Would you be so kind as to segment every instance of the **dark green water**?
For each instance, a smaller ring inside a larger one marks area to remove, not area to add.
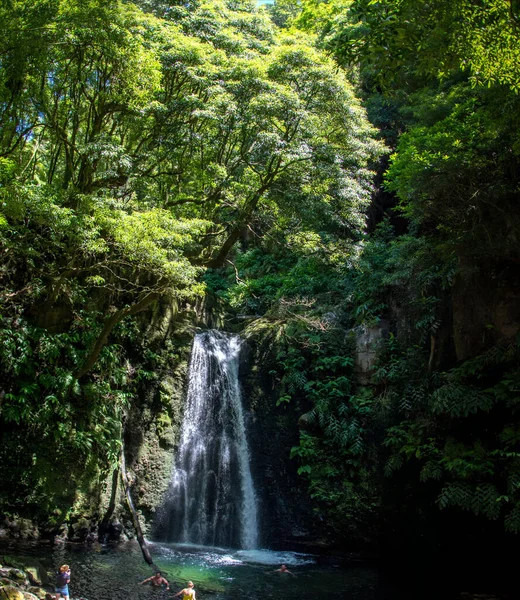
[[[129,543],[115,547],[95,546],[89,548],[68,544],[58,547],[39,545],[20,547],[1,547],[0,551],[6,554],[24,554],[38,558],[50,573],[63,563],[70,564],[72,572],[70,590],[72,599],[83,598],[90,600],[168,600],[190,580],[194,581],[198,599],[219,600],[243,599],[248,600],[311,600],[323,598],[329,600],[409,600],[409,597],[394,592],[383,585],[376,570],[370,568],[348,567],[333,564],[321,565],[317,557],[292,553],[265,551],[229,551],[222,549],[163,544],[152,544],[151,549],[156,563],[170,583],[172,592],[138,584],[153,573],[144,562],[137,544]],[[295,576],[272,572],[282,563],[286,564]]]

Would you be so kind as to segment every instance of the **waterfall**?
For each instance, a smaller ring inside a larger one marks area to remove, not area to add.
[[[258,538],[257,507],[250,465],[250,458],[238,376],[239,364],[240,338],[215,331],[208,331],[195,335],[189,372],[189,384],[179,447],[167,501],[165,507],[167,516],[165,533],[169,541],[252,549],[257,546]]]

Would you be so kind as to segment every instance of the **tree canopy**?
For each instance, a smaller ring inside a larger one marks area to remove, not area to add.
[[[2,269],[1,361],[5,376],[2,420],[18,425],[6,444],[7,452],[23,452],[19,437],[27,428],[46,445],[35,460],[37,465],[52,455],[71,451],[89,457],[93,469],[107,467],[117,453],[121,416],[138,385],[124,368],[125,344],[136,335],[130,319],[162,298],[183,302],[204,294],[203,273],[210,267],[222,266],[246,229],[273,218],[283,229],[296,222],[311,235],[347,236],[352,243],[360,237],[372,188],[370,168],[383,150],[347,78],[303,34],[278,32],[266,12],[247,2],[208,2],[190,6],[93,0],[80,3],[70,0],[16,0],[3,5],[0,15],[3,30],[0,43],[0,236],[5,259]],[[25,466],[34,475],[32,504],[45,487],[42,469]],[[56,438],[52,432],[56,409],[66,420]],[[111,426],[93,425],[100,420]]]

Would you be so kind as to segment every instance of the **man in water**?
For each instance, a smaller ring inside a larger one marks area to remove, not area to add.
[[[187,586],[187,588],[182,589],[182,590],[175,594],[174,593],[174,597],[178,596],[183,595],[183,599],[181,600],[196,600],[195,590],[193,589],[194,585],[192,581],[188,581]]]
[[[271,572],[286,573],[290,574],[294,576],[296,575],[290,571],[289,570],[285,564],[282,564],[280,568],[273,571]]]
[[[170,590],[169,583],[163,576],[162,578],[162,573],[159,571],[152,576],[148,578],[141,582],[140,583],[141,585],[150,582],[152,586],[162,587],[160,586],[165,585],[166,585],[166,590]]]

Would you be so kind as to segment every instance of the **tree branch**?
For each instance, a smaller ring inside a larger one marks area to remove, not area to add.
[[[121,321],[127,316],[135,314],[144,310],[157,300],[160,296],[160,292],[150,292],[133,305],[118,310],[111,315],[106,319],[101,332],[98,337],[93,347],[76,375],[76,379],[80,379],[89,372],[94,365],[98,358],[100,353],[115,325]]]

